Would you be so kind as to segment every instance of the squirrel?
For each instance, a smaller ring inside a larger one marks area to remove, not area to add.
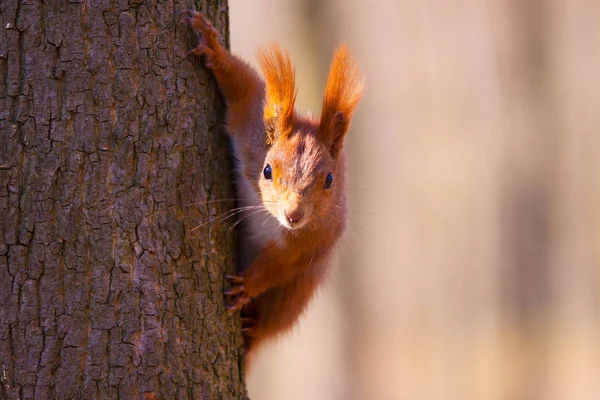
[[[302,115],[295,111],[296,92],[295,73],[288,54],[275,44],[260,50],[258,59],[264,76],[264,81],[251,66],[220,45],[218,32],[199,11],[185,10],[182,18],[200,35],[199,44],[188,53],[204,57],[205,65],[214,75],[226,103],[226,130],[230,137],[236,163],[236,186],[243,224],[240,232],[241,248],[239,275],[225,276],[231,287],[223,293],[230,299],[227,309],[230,313],[241,310],[246,362],[259,344],[291,328],[297,321],[326,275],[334,246],[344,230],[348,216],[345,188],[345,159],[343,145],[354,111],[362,96],[365,80],[344,43],[335,52],[326,85],[320,118]]]

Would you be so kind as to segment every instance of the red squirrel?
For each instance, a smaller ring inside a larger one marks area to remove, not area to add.
[[[204,57],[206,67],[213,72],[227,105],[226,124],[237,163],[237,193],[243,214],[240,220],[244,222],[240,232],[242,264],[238,275],[226,277],[232,287],[224,293],[230,298],[228,312],[241,311],[243,332],[247,360],[258,344],[292,327],[308,304],[315,291],[326,275],[334,246],[344,231],[348,215],[345,188],[345,160],[343,144],[354,110],[361,98],[364,86],[364,78],[345,45],[339,46],[333,58],[326,86],[320,118],[300,115],[294,108],[296,96],[295,73],[288,54],[275,45],[262,49],[258,57],[264,77],[264,81],[252,67],[224,48],[219,42],[219,34],[199,11],[184,11],[184,19],[200,35],[199,44],[189,53]]]

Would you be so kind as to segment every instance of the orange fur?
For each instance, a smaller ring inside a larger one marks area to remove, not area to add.
[[[247,360],[260,343],[289,329],[298,319],[326,274],[332,249],[345,228],[347,216],[345,189],[345,158],[341,147],[353,113],[362,93],[363,80],[346,47],[341,45],[334,58],[326,87],[322,116],[319,121],[298,115],[294,110],[296,94],[294,71],[288,55],[276,46],[270,46],[258,55],[265,78],[264,83],[251,67],[221,47],[214,35],[214,29],[199,12],[188,11],[186,18],[194,29],[201,34],[201,41],[192,53],[206,56],[206,64],[213,72],[227,102],[227,126],[238,162],[237,187],[240,205],[250,207],[240,218],[241,263],[239,275],[227,277],[232,286],[225,294],[231,297],[230,311],[241,310]],[[333,184],[327,185],[328,176],[333,177]],[[270,169],[269,176],[265,173],[267,165]]]
[[[319,133],[323,138],[331,143],[333,156],[336,157],[339,153],[343,145],[343,139],[349,128],[350,120],[359,101],[361,100],[364,88],[364,79],[357,65],[353,60],[346,44],[342,44],[337,50],[333,58],[325,90]]]
[[[265,77],[266,87],[266,98],[263,117],[267,134],[267,144],[272,145],[276,139],[275,134],[287,135],[291,133],[294,120],[294,109],[297,91],[295,85],[295,73],[288,54],[280,49],[275,43],[259,51],[258,59]]]

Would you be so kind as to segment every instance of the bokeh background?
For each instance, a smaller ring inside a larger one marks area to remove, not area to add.
[[[348,42],[366,75],[367,91],[346,142],[350,161],[349,186],[352,210],[350,229],[340,246],[337,270],[294,332],[263,350],[249,377],[250,397],[262,400],[328,399],[372,400],[600,399],[600,2],[596,0],[465,0],[443,1],[398,0],[364,1],[332,0],[230,0],[232,50],[254,63],[256,48],[274,40],[289,50],[296,65],[300,108],[318,112],[331,54],[342,39]]]

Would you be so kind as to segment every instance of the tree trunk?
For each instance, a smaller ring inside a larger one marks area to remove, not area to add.
[[[0,15],[0,399],[185,399],[244,398],[241,342],[237,321],[224,313],[224,272],[234,272],[234,238],[225,224],[211,224],[192,230],[227,210],[231,203],[208,201],[232,197],[231,166],[222,127],[223,104],[211,75],[196,60],[185,57],[196,39],[187,26],[178,23],[183,8],[198,8],[208,15],[226,38],[228,15],[227,0],[203,1],[199,7],[174,1],[45,1],[1,0]]]

